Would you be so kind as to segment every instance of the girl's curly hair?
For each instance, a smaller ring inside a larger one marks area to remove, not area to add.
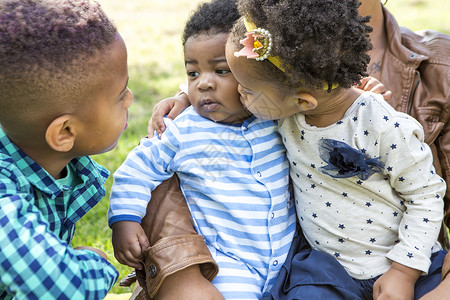
[[[236,0],[213,0],[213,1],[200,4],[190,17],[186,23],[182,37],[183,46],[189,37],[205,33],[211,34],[222,33],[229,33],[233,26],[240,16],[237,9]]]
[[[357,0],[242,0],[237,4],[240,14],[254,23],[258,27],[266,29],[271,33],[273,40],[272,55],[280,57],[286,70],[285,74],[278,70],[267,61],[263,61],[264,68],[273,72],[265,72],[272,81],[288,83],[292,86],[298,86],[299,81],[311,88],[322,86],[327,82],[329,92],[332,84],[338,84],[342,87],[347,88],[360,81],[363,76],[367,76],[366,71],[370,58],[367,53],[371,48],[369,37],[372,28],[366,24],[370,17],[361,17],[358,13],[358,8],[360,4]],[[243,35],[244,26],[241,20],[234,28],[232,41],[236,43]]]

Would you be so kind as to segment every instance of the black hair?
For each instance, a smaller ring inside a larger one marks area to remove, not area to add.
[[[89,80],[90,76],[99,72],[92,58],[97,54],[108,49],[117,35],[117,30],[112,20],[108,18],[97,2],[89,0],[3,0],[0,4],[0,123],[9,125],[22,122],[26,124],[31,118],[27,115],[37,111],[42,111],[40,118],[42,124],[45,114],[49,115],[54,107],[68,106],[75,98],[79,97],[83,90],[83,83]]]
[[[263,72],[268,76],[267,80],[287,83],[291,86],[298,86],[299,82],[311,88],[322,87],[325,83],[330,92],[332,84],[337,84],[341,87],[347,88],[354,84],[359,82],[362,77],[367,76],[366,69],[371,57],[366,53],[372,48],[369,37],[372,28],[366,24],[370,17],[361,17],[358,13],[358,8],[360,4],[357,0],[241,0],[238,4],[239,13],[258,27],[266,29],[271,33],[273,41],[271,55],[280,57],[286,70],[285,74],[279,70],[268,61],[259,62],[259,67],[263,67],[272,72]],[[238,45],[238,40],[242,38],[245,28],[241,19],[234,28],[231,41]]]
[[[186,23],[182,37],[183,46],[189,37],[206,33],[208,34],[225,33],[229,33],[234,24],[240,17],[237,9],[236,0],[213,0],[213,1],[200,4],[190,17]]]

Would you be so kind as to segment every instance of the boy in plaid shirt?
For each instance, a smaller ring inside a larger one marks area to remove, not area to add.
[[[115,26],[98,5],[88,0],[5,0],[0,3],[0,248],[0,299],[103,299],[118,277],[118,273],[100,250],[90,247],[73,248],[70,244],[77,221],[102,199],[105,192],[103,185],[109,172],[86,155],[102,153],[113,149],[126,126],[132,95],[127,86],[128,76],[126,47]]]

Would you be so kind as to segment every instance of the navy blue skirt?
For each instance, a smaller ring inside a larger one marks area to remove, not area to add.
[[[299,235],[295,237],[286,261],[281,270],[278,278],[274,285],[271,293],[272,299],[279,300],[301,300],[305,299],[310,300],[326,300],[343,299],[348,300],[357,299],[372,300],[372,287],[377,278],[366,280],[356,280],[352,278],[335,258],[329,255],[312,249],[299,229]],[[432,263],[427,276],[423,276],[416,282],[415,291],[415,299],[419,298],[433,289],[441,282],[441,268],[447,251],[442,250],[433,254],[431,258]]]

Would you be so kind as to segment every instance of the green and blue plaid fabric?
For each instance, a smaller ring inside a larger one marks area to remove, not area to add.
[[[81,157],[72,160],[69,165],[78,177],[80,183],[74,187],[64,185],[54,179],[41,167],[11,142],[11,141],[0,128],[0,299],[80,299],[103,299],[118,278],[118,273],[112,265],[96,253],[86,250],[74,250],[70,244],[75,228],[75,223],[99,202],[105,194],[104,183],[110,173],[88,157]]]

